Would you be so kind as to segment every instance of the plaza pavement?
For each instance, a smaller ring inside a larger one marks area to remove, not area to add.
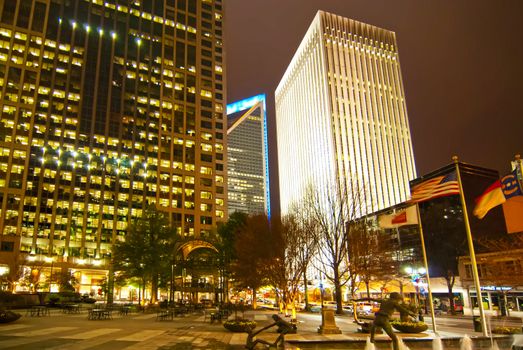
[[[87,310],[79,314],[64,314],[60,309],[52,309],[49,316],[32,317],[24,310],[18,310],[24,316],[14,323],[0,324],[0,349],[22,349],[26,350],[43,349],[85,350],[89,349],[104,350],[177,350],[200,349],[225,349],[229,350],[244,349],[247,334],[243,333],[231,333],[218,322],[211,324],[209,316],[201,313],[176,317],[172,320],[157,321],[156,313],[132,313],[123,316],[115,313],[111,320],[87,320]],[[300,313],[298,317],[298,333],[285,336],[287,341],[299,341],[318,344],[318,349],[330,349],[321,346],[321,342],[351,340],[357,342],[357,348],[363,349],[367,335],[358,332],[351,316],[337,316],[336,321],[343,334],[321,335],[316,332],[321,322],[320,314]],[[472,331],[471,319],[445,318],[438,321],[440,337],[461,337],[465,334],[481,335]],[[247,311],[244,317],[258,322],[258,329],[273,322],[271,316],[275,311]],[[377,336],[377,349],[390,349],[390,343],[386,335]],[[259,336],[271,342],[278,336],[274,327]],[[434,334],[427,332],[413,337],[431,338]],[[286,348],[297,349],[296,342],[294,346]],[[404,338],[408,335],[399,334]]]

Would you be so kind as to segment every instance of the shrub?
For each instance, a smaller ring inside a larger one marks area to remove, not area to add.
[[[492,329],[492,333],[495,334],[517,334],[522,333],[523,330],[521,328],[513,327],[499,327],[499,326]]]
[[[225,322],[224,325],[225,328],[233,332],[244,332],[248,333],[253,330],[256,326],[257,325],[255,321],[251,321],[243,319],[238,319],[234,320],[230,320]]]
[[[428,329],[428,325],[423,322],[410,322],[392,321],[391,323],[392,327],[399,331],[403,333],[420,333]]]
[[[19,304],[23,304],[24,299],[23,298],[23,297],[17,294],[14,294],[10,292],[2,292],[4,291],[0,292],[0,305],[2,305],[15,306]]]

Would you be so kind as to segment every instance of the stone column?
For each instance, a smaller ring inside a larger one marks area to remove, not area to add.
[[[328,309],[324,308],[321,310],[322,314],[322,323],[318,329],[318,333],[323,334],[341,334],[342,332],[336,324],[334,314],[334,310],[332,309]]]

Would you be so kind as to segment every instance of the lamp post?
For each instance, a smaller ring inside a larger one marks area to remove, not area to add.
[[[413,284],[415,288],[416,293],[415,296],[415,304],[418,308],[419,304],[421,304],[420,291],[420,285],[423,285],[422,278],[422,276],[426,274],[426,269],[423,267],[415,268],[408,266],[405,268],[405,272],[410,275],[411,281]],[[425,311],[426,309],[426,304],[425,306]]]

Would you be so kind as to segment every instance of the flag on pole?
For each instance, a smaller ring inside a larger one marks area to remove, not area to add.
[[[486,189],[480,197],[476,198],[476,205],[474,209],[473,214],[480,219],[481,219],[493,208],[506,202],[510,198],[523,195],[523,192],[517,178],[517,173],[516,170],[505,176],[501,180],[497,180]]]
[[[412,205],[402,210],[392,214],[386,215],[379,215],[378,220],[379,227],[384,228],[395,228],[406,225],[413,225],[418,224],[417,213],[416,205]]]
[[[459,194],[459,186],[456,175],[455,170],[449,174],[435,177],[418,184],[411,188],[411,199],[407,202],[413,203],[417,203],[440,197],[452,195]]]

